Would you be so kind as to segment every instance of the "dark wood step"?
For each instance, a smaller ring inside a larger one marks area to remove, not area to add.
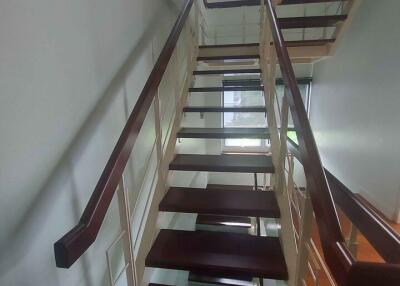
[[[245,191],[243,190],[250,191],[254,191],[254,186],[242,185],[231,185],[211,184],[207,184],[206,190],[232,190]]]
[[[216,139],[239,138],[254,139],[252,138],[259,139],[266,139],[271,138],[267,128],[181,128],[177,133],[177,138],[193,138]]]
[[[224,154],[220,155],[208,155],[186,154],[177,154],[169,166],[170,170],[193,171],[227,172],[254,173],[274,173],[274,168],[271,156],[261,155]]]
[[[249,217],[239,216],[214,215],[206,214],[199,214],[196,219],[196,225],[204,225],[223,226],[234,227],[245,228],[247,229],[251,228],[251,220]]]
[[[221,8],[233,8],[245,6],[259,6],[260,4],[260,0],[236,0],[230,1],[212,2],[208,2],[208,0],[205,0],[204,3],[206,8],[212,9]],[[317,3],[336,2],[339,0],[283,0],[278,4],[281,5],[306,4]]]
[[[279,27],[282,29],[286,29],[307,28],[330,27],[335,26],[338,22],[347,20],[347,15],[333,15],[331,16],[317,16],[297,17],[279,18],[278,21]]]
[[[229,87],[201,87],[189,88],[189,92],[214,92],[233,91],[263,91],[263,86],[233,86]]]
[[[192,213],[236,216],[278,218],[280,217],[280,212],[274,192],[270,191],[254,191],[250,189],[253,187],[241,186],[232,186],[231,189],[220,189],[212,186],[206,189],[171,187],[160,203],[159,210],[162,211]]]
[[[226,60],[240,60],[255,59],[259,59],[260,57],[257,53],[257,55],[252,54],[250,55],[228,55],[210,56],[201,56],[197,57],[197,61],[207,61]]]
[[[222,80],[222,83],[224,87],[228,87],[245,86],[262,86],[262,84],[261,79],[256,79],[252,78],[254,79],[240,79],[230,80],[228,79]]]
[[[236,107],[232,107],[212,106],[200,106],[196,107],[192,106],[188,106],[183,108],[183,112],[235,112],[254,112],[265,113],[267,109],[263,106],[256,106]]]
[[[285,280],[288,278],[286,265],[279,239],[271,237],[263,237],[232,233],[200,231],[191,231],[165,230],[160,231],[145,261],[146,267],[151,267],[184,270],[202,273],[209,275],[216,276],[242,275],[246,276]]]
[[[321,46],[335,42],[335,39],[321,39],[319,40],[307,40],[289,41],[285,41],[285,46],[288,47],[294,47],[313,46]]]
[[[206,284],[222,285],[229,286],[254,286],[253,279],[252,277],[241,276],[219,277],[204,275],[203,275],[199,273],[190,272],[189,274],[188,281],[190,282],[194,282]]]
[[[194,71],[193,74],[196,75],[210,75],[229,74],[246,74],[261,73],[261,69],[222,69],[218,70],[202,70]]]
[[[235,44],[226,44],[208,45],[201,45],[200,44],[199,49],[216,48],[228,48],[253,47],[258,47],[259,45],[259,43],[239,43]]]
[[[303,40],[289,41],[285,41],[285,45],[288,47],[292,47],[311,46],[320,46],[331,43],[335,41],[335,39],[320,39],[316,40]],[[217,45],[205,45],[199,46],[200,49],[215,48],[227,48],[238,47],[236,48],[245,47],[250,47],[259,46],[259,43],[251,43],[247,44],[237,44]]]

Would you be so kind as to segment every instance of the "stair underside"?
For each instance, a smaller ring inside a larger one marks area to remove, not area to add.
[[[257,73],[255,74],[261,73],[261,69],[221,69],[217,70],[204,70],[194,71],[193,74],[196,75],[210,75],[229,74],[252,74]]]
[[[239,0],[227,1],[223,1],[215,2],[217,1],[209,2],[207,0],[203,3],[205,3],[205,7],[209,9],[222,8],[233,8],[245,6],[259,6],[260,4],[260,0]],[[306,4],[315,3],[336,2],[339,0],[283,0],[278,4],[281,5]]]
[[[285,41],[285,46],[288,47],[295,47],[314,46],[320,46],[335,42],[335,39],[319,39],[317,40],[303,40]],[[220,48],[224,49],[229,48],[237,48],[254,47],[258,47],[260,43],[247,43],[243,44],[231,44],[209,45],[203,45],[199,46],[199,49],[211,49]],[[256,73],[256,70],[252,72]]]
[[[197,273],[190,272],[189,274],[188,281],[193,282],[201,283],[218,285],[235,286],[254,286],[253,282],[252,277],[246,277],[244,276],[240,277],[236,276],[228,277],[221,278],[223,277],[216,277],[204,275]]]
[[[215,139],[238,138],[248,138],[265,139],[269,139],[270,135],[267,128],[181,128],[177,133],[177,138],[196,138]]]
[[[243,60],[254,59],[258,59],[261,57],[257,54],[250,54],[248,55],[225,55],[207,56],[201,56],[197,57],[197,61],[208,61],[227,60]]]
[[[206,190],[228,190],[249,191],[254,191],[254,186],[242,185],[231,185],[211,184],[207,184]],[[259,190],[261,190],[261,187],[259,187]]]
[[[251,220],[249,217],[239,216],[214,215],[205,214],[199,214],[196,219],[196,225],[204,225],[223,226],[236,227],[249,229],[251,226]]]
[[[237,107],[232,107],[212,106],[196,106],[198,107],[192,106],[187,106],[183,108],[183,112],[256,112],[265,113],[267,109],[263,106],[257,106]]]
[[[144,264],[148,267],[152,267],[192,271],[214,276],[245,275],[243,276],[260,277],[274,279],[286,280],[288,276],[285,262],[279,239],[278,238],[253,236],[245,234],[201,231],[193,231],[161,230],[150,251]]]
[[[347,19],[347,15],[333,15],[331,16],[314,16],[298,17],[278,18],[278,24],[280,29],[288,29],[309,28],[330,27],[334,27],[338,23]]]
[[[169,166],[170,170],[193,171],[227,172],[254,173],[274,173],[274,168],[271,156],[259,155],[233,155],[229,154],[215,155],[206,155],[184,154],[177,154]]]
[[[254,217],[280,218],[280,212],[274,192],[270,191],[262,191],[236,190],[207,189],[189,188],[171,187],[162,200],[159,206],[160,211],[192,213],[223,215],[235,216]]]

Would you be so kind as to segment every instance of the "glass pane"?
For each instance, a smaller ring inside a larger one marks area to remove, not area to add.
[[[308,93],[309,89],[309,85],[307,84],[298,84],[298,85],[305,108],[308,114],[308,101],[309,95]],[[276,92],[279,103],[279,108],[282,106],[282,101],[284,93],[284,86],[282,85],[277,85],[276,88]],[[289,127],[293,127],[293,122],[291,112],[289,112],[288,125]],[[278,108],[278,105],[276,104],[275,103],[275,108],[277,108]],[[276,122],[278,123],[279,126],[280,124],[280,122]],[[276,113],[277,112],[279,111],[276,109]]]
[[[287,133],[287,137],[289,138],[297,144],[298,144],[297,136],[296,131],[288,131]]]
[[[264,99],[262,93],[259,91],[225,91],[224,94],[224,106],[227,107],[237,107],[242,106],[240,107],[249,106],[264,106]]]
[[[257,91],[229,91],[224,93],[224,107],[233,107],[256,106],[264,106],[264,100],[261,92]],[[224,127],[263,127],[267,126],[265,114],[261,113],[252,113],[235,112],[231,113],[224,113]]]
[[[224,113],[223,116],[224,127],[240,127],[244,128],[247,127],[267,127],[267,121],[264,113],[258,113],[250,112],[246,113],[242,112],[231,112],[229,113]],[[224,101],[223,103],[225,107],[233,107],[264,106],[264,99],[262,93],[259,91],[225,91],[224,94]],[[230,147],[257,147],[262,146],[262,139],[225,139],[225,146]]]

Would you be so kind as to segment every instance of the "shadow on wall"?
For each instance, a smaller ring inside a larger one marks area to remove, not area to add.
[[[123,110],[131,110],[133,106],[127,106],[128,102],[136,101],[138,94],[131,95],[130,101],[126,92],[121,92],[124,88],[126,78],[135,68],[142,57],[149,52],[149,48],[159,32],[160,19],[166,15],[165,11],[160,11],[160,15],[156,15],[149,26],[142,34],[123,67],[119,71],[109,85],[103,96],[94,108],[55,168],[49,176],[47,182],[25,212],[22,220],[17,223],[7,242],[0,246],[1,255],[0,266],[0,285],[37,285],[36,280],[44,282],[48,285],[97,285],[104,284],[107,279],[106,268],[95,269],[93,261],[89,256],[100,255],[90,250],[69,270],[56,270],[53,251],[53,243],[73,225],[77,223],[85,205],[94,188],[88,189],[86,193],[79,192],[79,172],[85,171],[89,175],[87,179],[89,185],[95,185],[102,170],[126,120],[126,114]],[[100,235],[105,233],[104,228],[108,230],[105,238],[99,238],[101,242],[112,240],[119,224],[116,202],[112,202],[109,213],[106,217]],[[101,167],[90,169],[90,165],[83,169],[85,163],[81,161],[84,156],[94,158],[101,161]],[[94,139],[103,139],[106,135],[109,142],[101,142],[104,146],[94,146],[95,150],[91,150]],[[110,130],[104,130],[104,125],[114,127]],[[99,252],[99,243],[94,243],[95,249]],[[111,118],[111,124],[105,122],[107,117]],[[119,108],[123,112],[115,113],[115,108]],[[92,271],[96,271],[98,275],[94,276]],[[173,4],[168,3],[170,10]],[[118,224],[109,224],[114,221]],[[171,21],[176,19],[167,19]],[[119,107],[124,104],[123,108]]]

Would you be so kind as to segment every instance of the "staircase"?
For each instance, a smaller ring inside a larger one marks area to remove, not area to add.
[[[279,238],[247,233],[252,224],[250,218],[280,218],[280,212],[275,194],[272,190],[256,190],[248,186],[213,186],[203,189],[170,187],[159,205],[159,210],[166,212],[197,213],[196,231],[185,231],[162,229],[154,242],[145,262],[147,267],[153,267],[191,271],[191,280],[201,277],[212,277],[216,279],[238,277],[251,277],[285,280],[289,277]],[[217,155],[177,154],[169,164],[169,171],[178,171],[235,172],[252,174],[263,173],[274,173],[275,169],[270,155],[221,154]],[[205,49],[209,54],[219,53],[218,55],[197,57],[200,66],[193,73],[196,77],[223,74],[260,74],[259,67],[248,69],[224,68],[224,61],[228,59],[231,67],[235,60],[239,62],[243,60],[259,60],[260,56],[258,53],[239,54],[237,50],[250,45],[228,45],[232,55],[221,53],[227,46],[200,46],[200,56]],[[255,139],[270,139],[268,128],[197,128],[185,127],[177,131],[177,138],[214,139],[248,138]],[[264,91],[263,87],[258,80],[258,85],[193,87],[189,89],[191,96],[203,96],[208,93],[217,94],[226,91]],[[231,112],[266,112],[266,106],[245,107],[241,106],[230,108],[219,106],[185,106],[183,112],[212,112],[216,113]],[[204,65],[212,61],[221,61],[217,69],[204,69]],[[249,46],[258,49],[258,44]]]
[[[366,232],[366,236],[387,259],[385,264],[359,262],[351,255],[340,228],[330,188],[327,181],[293,70],[291,62],[306,62],[329,55],[339,37],[305,40],[285,41],[281,32],[286,29],[325,27],[338,27],[348,20],[348,15],[277,18],[272,0],[244,0],[213,2],[204,1],[205,7],[210,9],[260,5],[260,43],[196,46],[200,38],[201,14],[198,1],[187,0],[147,81],[78,224],[54,244],[57,267],[69,268],[95,241],[115,192],[117,192],[121,231],[110,248],[122,240],[125,266],[119,276],[125,271],[129,286],[142,284],[146,267],[189,271],[189,283],[214,284],[236,286],[263,285],[265,279],[271,279],[291,286],[306,285],[306,273],[311,261],[310,232],[313,216],[318,227],[325,270],[332,274],[332,284],[351,286],[366,285],[397,285],[400,280],[398,258],[391,255],[386,246],[377,242],[376,228],[393,248],[393,253],[398,253],[399,241],[387,227],[365,210],[352,198],[344,198],[343,193],[350,193],[333,179],[345,191],[335,190],[335,194],[346,211],[356,209],[358,213],[348,215]],[[151,106],[153,106],[156,135],[153,144],[155,169],[153,174],[154,192],[149,194],[136,238],[142,233],[138,252],[134,253],[137,240],[133,241],[131,227],[137,204],[132,208],[124,178],[124,172],[134,146]],[[201,154],[174,152],[177,141],[182,139],[203,140],[254,139],[271,140],[270,152]],[[261,113],[267,117],[268,126],[260,128],[182,127],[180,125],[184,113],[204,113],[223,114],[228,112]],[[188,185],[178,187],[169,185],[168,177],[175,172],[196,172],[245,173],[255,178],[254,185],[223,185],[209,184],[204,188],[194,188]],[[188,97],[201,97],[207,94],[214,95],[232,91],[251,91],[263,94],[264,104],[232,107],[210,105],[196,106],[188,104]],[[162,133],[163,114],[160,110],[166,103],[161,100],[160,84],[167,70],[172,69],[173,77],[179,77],[183,82],[177,82],[174,93],[174,112],[166,135]],[[156,228],[158,211],[197,214],[195,231]],[[221,76],[230,74],[249,76],[250,80],[198,86],[194,83],[201,77],[205,83],[212,76]],[[298,188],[293,180],[294,156],[303,164],[307,184],[306,188]],[[298,149],[290,152],[287,135],[289,112],[301,144]],[[279,65],[286,91],[280,106],[276,108],[276,70]],[[327,0],[281,0],[278,5],[302,4],[333,1]],[[186,50],[183,76],[179,65],[178,40]],[[278,236],[267,232],[264,222],[275,219]],[[263,174],[270,177],[270,186],[259,187],[256,174]],[[304,198],[301,208],[293,199],[298,190]],[[371,234],[364,226],[369,224],[375,229]],[[299,212],[299,221],[295,224],[293,215]],[[116,282],[109,267],[112,286]],[[161,284],[148,283],[153,286],[166,286]]]

